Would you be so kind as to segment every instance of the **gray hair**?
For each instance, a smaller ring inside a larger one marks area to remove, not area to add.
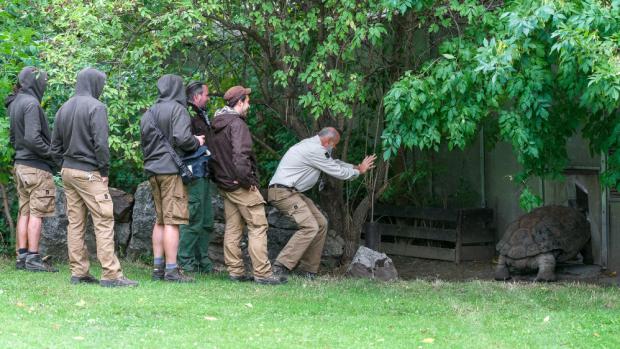
[[[331,127],[326,127],[319,131],[318,136],[321,138],[326,138],[333,139],[339,137],[339,133],[338,132],[335,128]]]

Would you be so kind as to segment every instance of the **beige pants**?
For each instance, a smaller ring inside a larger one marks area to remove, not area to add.
[[[55,212],[55,194],[56,190],[52,174],[48,172],[39,169],[24,165],[16,164],[14,170],[14,176],[16,188],[19,199],[19,213],[21,216],[48,217],[54,216]]]
[[[278,255],[276,261],[291,270],[296,267],[303,271],[317,273],[319,269],[322,252],[326,237],[328,223],[325,217],[310,199],[302,194],[288,189],[280,188],[270,188],[268,192],[268,201],[279,210],[293,218],[298,225],[299,229],[290,239],[287,244]]]
[[[67,168],[63,168],[61,174],[64,185],[66,198],[68,223],[67,234],[68,251],[72,276],[86,276],[89,272],[89,256],[85,241],[85,234],[87,218],[87,213],[90,212],[92,219],[96,236],[97,256],[102,266],[103,271],[102,280],[116,279],[122,276],[121,267],[114,250],[114,231],[113,204],[108,189],[98,171],[90,172]]]
[[[242,257],[242,252],[239,246],[243,233],[243,229],[247,224],[248,230],[248,248],[252,263],[254,276],[260,278],[270,277],[272,273],[267,250],[267,233],[268,225],[265,213],[264,200],[260,192],[241,188],[232,192],[220,191],[224,201],[224,208],[226,220],[224,239],[224,257],[230,276],[240,276],[244,274],[244,263]]]

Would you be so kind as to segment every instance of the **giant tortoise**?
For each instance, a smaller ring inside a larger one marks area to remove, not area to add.
[[[591,263],[590,225],[585,216],[578,210],[563,206],[544,206],[524,215],[509,225],[502,239],[496,246],[499,256],[498,264],[495,273],[495,280],[507,280],[511,278],[510,273],[526,273],[538,270],[536,281],[552,281],[556,280],[555,269],[556,263],[564,262],[573,259],[581,252],[585,263]]]

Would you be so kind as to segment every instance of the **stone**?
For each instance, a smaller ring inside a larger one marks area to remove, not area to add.
[[[132,216],[132,210],[134,202],[133,195],[124,192],[124,191],[114,188],[108,188],[113,201],[113,210],[115,222],[122,223],[130,223]]]
[[[131,231],[131,236],[127,250],[127,256],[133,259],[152,254],[152,239],[151,241],[153,227],[156,219],[154,202],[149,182],[145,181],[139,185],[134,196],[134,204],[132,216]]]
[[[375,251],[363,246],[360,246],[355,255],[351,263],[347,268],[346,275],[352,277],[375,279],[375,280],[386,281],[396,280],[398,278],[398,274],[393,262],[385,253]]]

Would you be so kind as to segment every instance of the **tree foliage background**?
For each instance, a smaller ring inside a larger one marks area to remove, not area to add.
[[[220,94],[235,83],[247,85],[255,90],[250,118],[264,183],[271,177],[280,156],[297,140],[312,135],[323,126],[335,125],[345,133],[337,154],[346,161],[359,162],[365,153],[381,153],[381,160],[372,174],[351,183],[329,181],[325,191],[314,194],[328,214],[331,226],[346,239],[345,260],[354,254],[362,227],[373,201],[409,202],[415,197],[417,205],[433,205],[432,198],[422,195],[423,178],[434,170],[425,159],[442,146],[464,149],[483,129],[489,147],[502,140],[510,143],[523,169],[516,178],[523,186],[521,204],[528,209],[541,203],[525,184],[529,176],[558,177],[567,163],[566,140],[580,130],[596,154],[618,147],[618,99],[620,95],[618,45],[620,37],[619,1],[475,1],[471,0],[269,1],[190,1],[184,0],[125,1],[9,0],[0,5],[0,98],[9,92],[19,70],[26,65],[36,64],[48,72],[50,79],[43,104],[52,123],[55,111],[72,93],[76,73],[85,66],[95,66],[109,76],[103,99],[109,108],[112,158],[112,185],[131,191],[143,179],[138,124],[142,111],[156,99],[156,80],[164,73],[178,73],[186,79],[204,79],[213,93]],[[0,183],[10,183],[11,151],[8,143],[6,110],[0,107]],[[620,179],[620,153],[613,152],[604,179],[606,184],[615,187]],[[407,160],[415,149],[424,155],[412,163]],[[212,110],[222,102],[214,97]]]

